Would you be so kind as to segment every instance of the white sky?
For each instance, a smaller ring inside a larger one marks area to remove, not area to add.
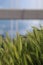
[[[42,9],[43,7],[43,0],[17,0],[13,1],[16,3],[14,5],[17,10],[18,8],[21,9]]]
[[[13,8],[16,9],[43,9],[43,0],[12,0],[13,2]],[[10,8],[11,6],[11,0],[0,0],[0,8]]]

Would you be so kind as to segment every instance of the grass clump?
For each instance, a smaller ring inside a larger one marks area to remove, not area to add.
[[[33,32],[29,32],[24,36],[20,36],[18,33],[17,37],[12,40],[10,39],[8,35],[7,34],[5,38],[4,39],[1,35],[0,38],[0,65],[43,65],[43,28],[42,27],[39,29],[35,27],[33,27]]]

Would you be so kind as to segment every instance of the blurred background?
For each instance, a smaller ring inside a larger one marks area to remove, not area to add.
[[[32,31],[32,26],[39,27],[40,25],[43,26],[43,20],[0,20],[0,35],[4,35],[5,37],[5,33],[8,32],[10,34],[8,35],[12,37],[12,38],[16,36],[16,32],[18,32],[22,35],[25,35],[27,31],[28,29],[28,31]],[[29,9],[34,10],[32,9],[36,10],[34,9],[38,10],[36,9],[41,10],[43,10],[43,0],[0,0],[0,9],[22,9],[20,10],[24,9],[28,9],[27,10]]]

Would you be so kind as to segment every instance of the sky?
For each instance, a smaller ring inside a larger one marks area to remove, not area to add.
[[[15,0],[17,1],[14,0],[15,4],[14,5],[17,10],[18,9],[43,9],[43,0]],[[17,6],[15,6],[15,5],[16,5]]]
[[[30,27],[33,26],[39,27],[39,25],[40,23],[43,27],[43,20],[18,20],[13,20],[13,25],[12,23],[13,27],[13,30],[11,30],[11,25],[11,20],[0,20],[0,34],[2,34],[6,32],[6,30],[9,34],[10,35],[11,35],[11,31],[13,32],[12,33],[15,37],[16,31],[16,21],[18,22],[18,30],[20,34],[25,34],[26,32],[26,30],[30,30],[30,32],[32,28]],[[14,9],[43,9],[43,0],[0,0],[0,9],[9,9],[13,8]]]
[[[43,9],[43,0],[0,0],[0,8],[11,8],[11,3],[13,3],[12,6],[12,8],[17,9]]]

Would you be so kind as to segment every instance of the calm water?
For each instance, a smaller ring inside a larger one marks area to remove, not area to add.
[[[5,32],[8,32],[11,37],[11,35],[15,36],[17,31],[21,34],[23,35],[27,32],[25,31],[32,31],[32,26],[39,27],[41,24],[43,27],[43,20],[39,21],[41,20],[13,20],[13,25],[11,21],[12,20],[0,20],[0,34],[4,34],[5,36]],[[17,22],[18,22],[18,23],[17,24]],[[17,27],[17,25],[18,25],[18,26]],[[12,26],[12,27],[11,28],[11,26]]]

